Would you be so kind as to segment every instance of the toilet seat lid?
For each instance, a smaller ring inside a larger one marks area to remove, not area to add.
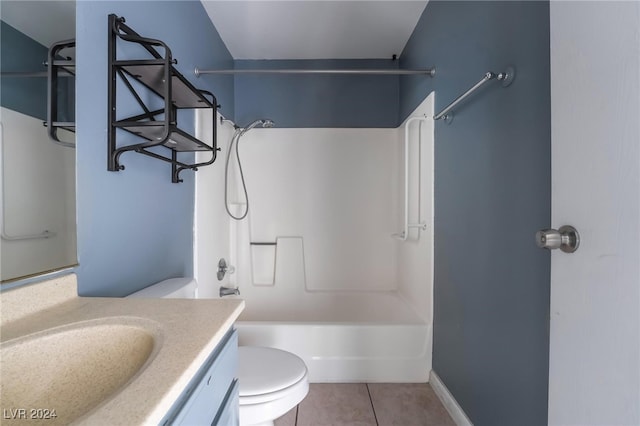
[[[294,354],[274,348],[243,346],[239,346],[238,351],[239,359],[238,363],[239,397],[260,395],[279,391],[295,384],[305,377],[307,370],[304,361]]]

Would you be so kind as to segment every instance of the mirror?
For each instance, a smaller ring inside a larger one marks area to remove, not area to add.
[[[49,48],[53,43],[75,38],[75,1],[47,1],[3,0],[0,9],[0,199],[2,205],[0,209],[0,282],[6,283],[75,266],[77,262],[76,245],[75,181],[75,139],[71,123],[75,122],[75,87],[72,67],[52,67],[58,71],[57,84],[52,85],[56,100],[52,108],[54,121],[67,122],[66,129],[56,129],[59,141],[54,141],[43,123],[47,121],[47,96],[48,86],[47,71],[51,64],[46,65]],[[56,58],[62,60],[72,59],[75,55],[73,47],[58,51]]]

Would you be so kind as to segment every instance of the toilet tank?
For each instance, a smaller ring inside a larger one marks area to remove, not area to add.
[[[156,283],[129,295],[126,297],[145,298],[182,298],[193,299],[197,298],[197,281],[193,278],[173,278]]]

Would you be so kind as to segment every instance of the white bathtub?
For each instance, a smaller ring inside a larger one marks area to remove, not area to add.
[[[394,292],[338,292],[316,293],[308,292],[302,297],[297,297],[294,304],[287,305],[282,299],[252,301],[246,300],[247,307],[237,323],[240,345],[255,345],[275,347],[292,352],[303,358],[309,369],[310,382],[427,382],[431,367],[432,341],[431,325],[418,316],[411,307]]]

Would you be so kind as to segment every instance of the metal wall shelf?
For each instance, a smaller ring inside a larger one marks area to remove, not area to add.
[[[124,166],[120,164],[120,155],[131,150],[172,164],[172,182],[177,183],[182,182],[179,176],[181,171],[187,169],[196,170],[200,167],[211,164],[215,161],[217,151],[215,113],[218,107],[216,99],[212,93],[195,88],[173,65],[177,63],[172,57],[171,51],[167,45],[159,40],[142,37],[125,24],[124,18],[111,14],[109,18],[109,67],[110,71],[109,90],[108,170],[113,171],[123,170]],[[198,109],[211,108],[214,113],[212,146],[204,142],[177,127],[177,109]],[[138,115],[117,119],[117,86],[118,78],[124,84],[143,112]],[[150,57],[143,59],[117,59],[117,51],[118,41],[138,44],[147,51]],[[198,151],[211,152],[211,158],[207,161],[198,163],[194,161],[189,162],[178,159],[178,153]],[[123,130],[144,140],[143,142],[130,144],[118,147],[116,143],[118,130]],[[165,106],[152,111],[142,99],[146,95],[140,91],[154,94]],[[167,149],[166,155],[162,155],[158,150],[148,150],[154,147],[159,147]],[[159,52],[158,48],[164,51],[164,56]]]
[[[75,133],[75,122],[63,121],[59,119],[60,98],[58,89],[61,77],[66,78],[70,75],[75,77],[75,61],[60,54],[66,49],[74,49],[76,44],[75,38],[54,43],[49,47],[47,62],[47,120],[45,123],[50,139],[57,144],[68,147],[75,148],[75,143],[66,141],[60,138],[57,132],[61,129]],[[69,113],[68,106],[64,108]]]

